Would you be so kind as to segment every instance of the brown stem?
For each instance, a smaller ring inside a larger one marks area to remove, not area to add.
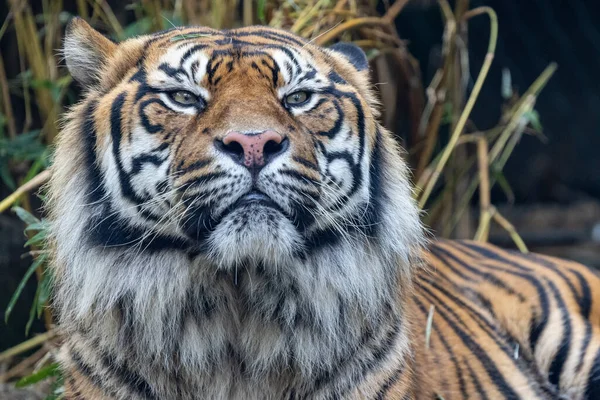
[[[313,42],[318,45],[322,46],[339,36],[346,31],[356,29],[363,26],[368,25],[385,26],[386,28],[390,28],[390,24],[386,21],[381,18],[377,17],[365,17],[354,19],[341,24],[322,35]]]
[[[383,17],[383,19],[389,23],[392,23],[409,1],[410,0],[396,0],[390,7],[387,11]]]
[[[15,138],[17,134],[13,111],[11,102],[8,82],[5,71],[2,53],[0,51],[0,83],[2,99],[3,108],[3,112],[6,118],[9,137]]]
[[[22,195],[42,185],[49,180],[50,176],[50,171],[46,170],[37,175],[27,182],[21,186],[14,192],[0,202],[0,213],[7,209]]]
[[[0,355],[0,362],[3,362],[15,356],[23,353],[34,348],[44,344],[45,342],[54,338],[57,334],[56,330],[51,330],[36,336],[19,344],[4,351]]]
[[[487,242],[489,235],[489,218],[486,218],[486,213],[489,213],[489,208],[491,203],[490,196],[489,166],[488,151],[488,145],[487,140],[481,136],[477,142],[477,154],[479,174],[480,182],[479,186],[480,208],[480,223],[476,239],[480,241]]]

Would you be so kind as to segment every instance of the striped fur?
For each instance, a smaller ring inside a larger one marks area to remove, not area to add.
[[[369,86],[364,53],[349,44],[323,49],[285,32],[261,26],[223,32],[199,27],[175,29],[114,44],[77,18],[68,27],[64,56],[74,77],[87,89],[84,99],[68,114],[57,147],[50,190],[53,262],[57,283],[55,304],[66,341],[59,356],[66,374],[67,399],[209,399],[444,398],[595,398],[600,377],[597,336],[597,276],[580,265],[536,256],[523,256],[472,243],[440,242],[423,251],[424,235],[407,176],[407,168],[391,135],[377,123],[377,105]],[[246,169],[223,152],[222,139],[231,131],[250,133],[273,130],[290,143],[260,170]],[[299,90],[309,93],[304,104],[289,105],[285,99]],[[170,93],[183,90],[195,99],[191,104],[178,103]],[[242,201],[253,190],[267,195],[268,203]]]

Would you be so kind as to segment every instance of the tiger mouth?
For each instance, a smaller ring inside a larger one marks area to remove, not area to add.
[[[191,212],[182,227],[183,231],[188,238],[200,243],[204,242],[209,236],[223,221],[229,217],[233,217],[237,224],[247,220],[246,216],[250,216],[261,215],[267,218],[262,221],[271,221],[267,223],[272,227],[276,220],[280,219],[286,219],[301,233],[305,231],[308,225],[313,219],[312,215],[299,209],[294,209],[289,213],[280,205],[268,195],[258,189],[253,188],[235,200],[228,206],[217,216],[213,215],[208,207],[199,207]],[[248,230],[253,228],[249,225]]]
[[[230,214],[236,211],[245,212],[252,212],[259,207],[276,211],[295,225],[297,225],[297,217],[293,214],[287,212],[275,201],[268,195],[255,188],[240,197],[223,212],[218,220],[221,220]]]
[[[278,205],[267,195],[258,190],[254,189],[242,196],[233,204],[232,209],[236,209],[242,206],[254,204],[272,208],[282,211]]]

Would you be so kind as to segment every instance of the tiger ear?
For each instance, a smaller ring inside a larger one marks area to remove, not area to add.
[[[90,26],[86,21],[78,17],[74,17],[67,25],[63,48],[63,53],[68,69],[71,74],[82,86],[86,87],[98,83],[100,78],[99,74],[109,58],[116,50],[118,45],[107,38]]]
[[[368,60],[366,55],[364,51],[359,47],[351,43],[346,43],[340,42],[328,47],[332,50],[343,55],[355,68],[359,71],[367,70],[369,66]]]

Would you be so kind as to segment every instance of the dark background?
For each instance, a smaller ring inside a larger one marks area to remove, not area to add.
[[[499,39],[494,62],[471,117],[480,129],[492,128],[500,117],[502,69],[509,68],[514,85],[524,92],[550,62],[558,62],[558,70],[539,97],[536,106],[548,143],[543,143],[537,137],[525,136],[511,157],[505,169],[506,175],[514,191],[517,203],[572,203],[592,196],[600,199],[600,69],[600,2],[592,0],[472,0],[471,8],[482,5],[490,6],[497,12],[499,23]],[[438,6],[434,3],[430,6],[414,5],[403,10],[397,19],[397,25],[401,38],[409,40],[409,50],[420,62],[426,86],[436,68],[443,30],[443,23]],[[469,41],[472,82],[476,78],[488,45],[489,22],[485,15],[472,19],[469,25]],[[502,196],[496,195],[496,202],[504,200]]]

